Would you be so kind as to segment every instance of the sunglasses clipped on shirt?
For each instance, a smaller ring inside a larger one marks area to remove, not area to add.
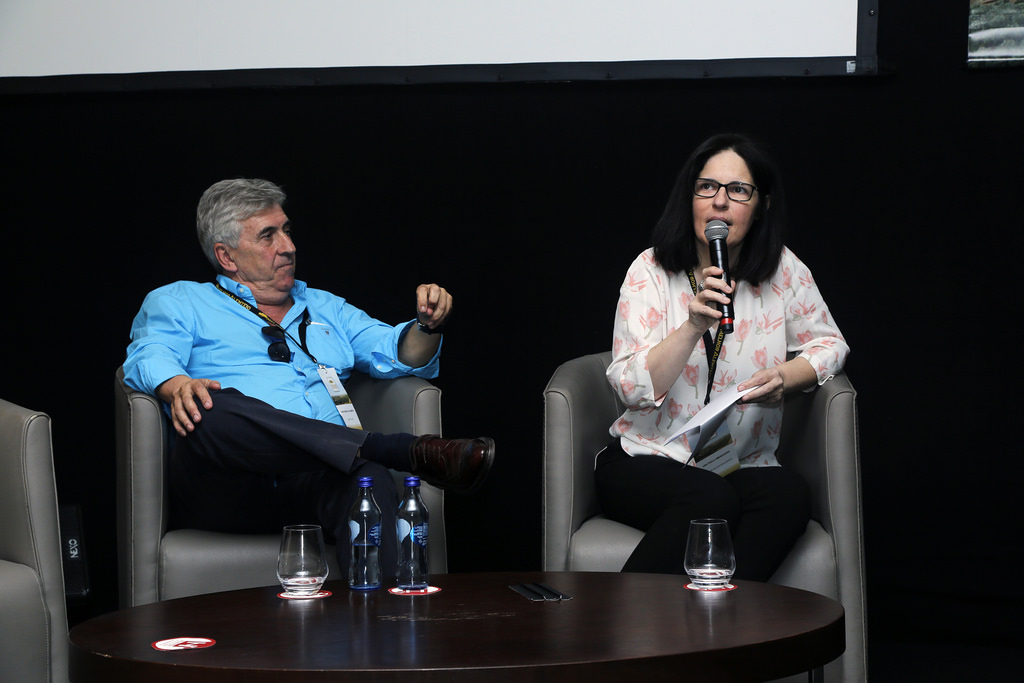
[[[279,327],[271,326],[266,326],[261,329],[263,334],[275,340],[268,347],[268,354],[271,360],[278,362],[290,362],[291,358],[291,352],[285,339],[286,335],[285,331]]]

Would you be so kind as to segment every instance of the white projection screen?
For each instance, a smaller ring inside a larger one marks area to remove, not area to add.
[[[89,0],[0,0],[0,81],[8,84],[57,78],[66,85],[80,80],[100,87],[114,75],[117,87],[203,84],[362,83],[522,80],[673,78],[874,74],[877,0],[493,0]]]

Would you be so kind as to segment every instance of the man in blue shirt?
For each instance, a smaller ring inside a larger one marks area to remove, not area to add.
[[[178,282],[151,291],[134,321],[124,369],[126,384],[163,400],[177,437],[170,460],[171,520],[176,526],[235,532],[269,531],[314,515],[333,539],[347,539],[347,513],[360,477],[373,476],[386,532],[393,535],[397,492],[388,469],[407,471],[447,490],[474,491],[488,474],[494,458],[494,441],[487,438],[450,440],[406,434],[375,434],[359,429],[357,407],[347,401],[343,386],[353,369],[381,379],[409,375],[431,378],[437,375],[443,325],[452,311],[452,297],[435,283],[417,287],[415,320],[395,327],[375,320],[343,299],[295,279],[295,247],[281,189],[269,181],[241,179],[217,182],[204,193],[197,211],[197,231],[202,248],[218,273],[214,283]],[[382,543],[382,567],[392,568],[393,542]]]

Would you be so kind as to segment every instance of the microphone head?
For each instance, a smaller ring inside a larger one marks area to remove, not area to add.
[[[709,221],[705,229],[705,235],[708,241],[719,239],[723,240],[727,238],[729,231],[728,225],[722,220],[714,219],[716,220]]]

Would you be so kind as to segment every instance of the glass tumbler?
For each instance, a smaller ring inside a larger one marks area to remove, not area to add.
[[[286,597],[309,597],[320,591],[329,571],[321,526],[304,524],[284,527],[279,554],[277,573]]]
[[[684,567],[691,580],[693,587],[702,590],[718,590],[729,587],[729,583],[735,571],[735,558],[728,523],[725,519],[697,519],[690,522],[684,561]]]

